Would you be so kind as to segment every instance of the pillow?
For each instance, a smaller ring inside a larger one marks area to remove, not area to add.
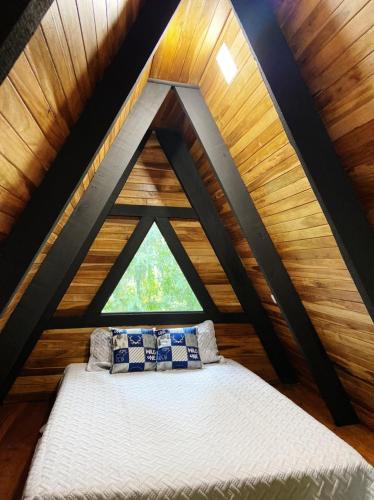
[[[156,330],[157,342],[157,370],[160,371],[175,369],[193,369],[202,368],[202,364],[199,352],[197,336],[197,329],[193,327],[168,330],[168,329]]]
[[[112,365],[112,350],[111,345],[112,337],[112,333],[109,329],[103,328],[97,328],[91,333],[90,340],[90,355],[89,360],[85,369],[90,372],[97,371],[102,371],[109,370]]]
[[[153,329],[129,329],[125,330],[119,329],[112,329],[112,344],[113,362],[111,372],[112,374],[129,372],[150,371],[156,369],[156,337]]]
[[[198,345],[200,353],[201,361],[205,364],[218,362],[223,358],[219,355],[215,334],[214,325],[211,320],[207,320],[202,323],[195,326],[197,333]]]

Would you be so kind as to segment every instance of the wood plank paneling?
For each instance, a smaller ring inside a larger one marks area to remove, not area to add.
[[[336,366],[342,381],[353,400],[360,417],[373,426],[373,399],[374,328],[336,245],[334,238],[295,153],[287,138],[257,67],[234,16],[230,12],[199,81],[199,85],[267,229],[323,342]],[[373,2],[366,0],[333,0],[325,2],[319,0],[273,1],[284,31],[340,156],[356,186],[369,219],[373,221],[373,110]],[[269,289],[234,219],[222,192],[212,175],[198,143],[194,142],[188,126],[181,124],[180,114],[173,109],[170,113],[179,117],[173,123],[182,127],[190,140],[191,150],[203,178],[232,237],[250,276],[262,299],[303,380],[312,386],[311,378],[299,350],[280,313],[278,306],[272,303]],[[216,52],[224,41],[227,45],[238,67],[238,73],[231,85],[227,85],[216,63]],[[169,67],[181,64],[179,57],[160,46],[152,71],[162,78],[169,78]]]
[[[239,49],[231,41],[240,39],[239,28],[235,20],[230,18],[222,33],[215,50],[225,41],[232,51],[239,69],[238,74],[232,85],[227,86],[217,66],[214,50],[200,83],[202,92],[228,146],[239,170],[272,239],[331,358],[338,368],[342,381],[352,398],[358,413],[363,420],[372,426],[374,380],[372,369],[374,358],[374,343],[372,335],[374,327],[346,268],[326,220],[306,178],[298,159],[289,143],[261,78],[255,78],[258,71],[248,48],[243,40]],[[302,377],[310,378],[299,355],[298,350],[276,306],[266,299],[266,307],[278,326],[278,331],[291,352]],[[214,197],[222,205],[221,212],[229,227],[233,228],[228,207],[224,207],[224,197],[218,190],[213,191],[214,181],[210,189]],[[248,254],[247,262],[253,270],[256,266],[254,259]],[[340,325],[339,334],[333,333],[334,325]],[[235,242],[239,244],[235,234],[241,234],[231,229]],[[346,349],[347,344],[355,347],[354,352]]]
[[[286,38],[294,54],[306,83],[314,97],[318,109],[339,155],[358,193],[370,222],[374,225],[374,138],[373,134],[374,126],[374,2],[370,0],[337,0],[326,2],[311,2],[307,0],[301,0],[293,5],[276,3],[275,10]]]
[[[8,171],[11,167],[18,175],[0,177],[0,230],[3,239],[9,234],[19,214],[26,206],[28,199],[20,197],[18,193],[23,184],[23,179],[29,179],[31,191],[39,185],[45,173],[78,117],[104,70],[117,50],[120,42],[136,18],[141,4],[141,0],[114,1],[110,10],[102,0],[89,1],[85,0],[55,0],[9,74],[0,87],[0,136],[1,170]],[[8,205],[9,193],[19,199],[19,210],[10,214],[2,207]],[[99,21],[105,24],[105,31],[99,32],[95,11],[103,7]],[[109,54],[102,47],[110,37],[111,49]]]
[[[138,219],[109,218],[103,225],[76,275],[65,294],[56,311],[56,315],[77,316],[83,313],[91,302],[103,281],[106,277],[117,257],[133,232],[138,222]]]
[[[120,204],[150,205],[159,206],[190,207],[190,204],[176,176],[164,154],[159,143],[153,134],[147,142],[124,187],[116,202]]]
[[[64,369],[68,364],[87,362],[89,355],[89,338],[93,328],[83,329],[55,330],[48,330],[43,333],[13,386],[8,395],[8,401],[49,399],[54,393]],[[241,324],[231,325],[215,324],[218,345],[221,354],[241,363],[268,381],[275,381],[277,378],[260,342],[251,325]]]
[[[230,3],[226,0],[183,0],[164,37],[154,57],[151,73],[151,77],[167,80],[194,83],[198,83],[213,48],[230,11]]]
[[[148,79],[150,67],[149,63],[144,70],[126,105],[118,116],[116,123],[98,153],[90,169],[87,173],[59,221],[45,244],[39,253],[21,284],[6,308],[0,318],[0,328],[2,328],[17,304],[20,298],[32,279],[49,250],[61,231],[81,197],[95,173],[99,167],[106,153],[113,142],[129,113],[143,89]],[[8,169],[10,178],[16,174],[9,167]],[[22,182],[25,184],[25,180]]]
[[[221,312],[241,312],[242,309],[234,292],[201,226],[199,221],[173,220],[172,225],[177,235],[199,275],[216,305]]]
[[[182,81],[199,85],[269,233],[314,324],[362,420],[374,428],[373,386],[374,328],[342,259],[330,229],[284,131],[250,51],[226,0],[184,0],[154,57],[150,76],[163,79]],[[118,22],[114,22],[114,2],[90,2],[79,0],[66,6],[60,1],[55,2],[6,80],[0,104],[0,156],[3,175],[0,184],[0,236],[5,238],[49,166],[49,159],[60,146],[80,112],[89,92],[111,58],[122,27],[126,30],[136,16],[139,1],[117,1]],[[373,71],[373,0],[299,0],[272,0],[280,23],[340,157],[356,188],[369,220],[374,224],[374,147],[372,130],[374,126]],[[218,185],[212,175],[198,144],[191,139],[191,131],[185,128],[195,160],[249,274],[303,381],[312,386],[310,375],[277,305],[271,301],[270,291]],[[179,195],[173,180],[158,164],[158,170],[148,164],[160,160],[154,148],[147,165],[137,165],[130,183],[121,195],[128,202],[141,193],[145,204],[165,204],[172,188],[175,204]],[[73,200],[0,323],[4,322],[73,208],[118,131],[124,113]],[[220,282],[223,275],[198,262],[210,257],[209,250],[201,253],[194,242],[200,230],[179,228],[183,244],[204,275],[208,287],[227,286]],[[214,58],[223,41],[227,44],[240,71],[230,86],[224,80]],[[69,17],[69,9],[76,10],[80,20],[80,35],[75,28],[64,29]],[[178,113],[170,106],[171,123],[183,127]],[[227,304],[227,289],[217,289],[217,299]],[[234,349],[245,351],[247,345],[241,336]],[[73,62],[70,51],[79,47],[81,51]],[[48,393],[57,379],[45,381]],[[83,81],[78,81],[83,70]]]

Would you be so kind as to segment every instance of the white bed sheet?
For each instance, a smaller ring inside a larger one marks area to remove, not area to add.
[[[363,500],[373,499],[374,471],[358,453],[281,394],[247,369],[231,360],[207,366],[200,370],[132,373],[111,375],[103,372],[85,372],[85,364],[75,364],[68,367],[48,423],[35,453],[24,494],[26,500],[157,499],[211,499],[302,500],[306,499]]]

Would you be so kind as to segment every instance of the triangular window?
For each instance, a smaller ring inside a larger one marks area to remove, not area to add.
[[[154,223],[143,241],[134,257],[105,306],[102,313],[149,312],[202,311],[202,308],[167,244],[156,224]]]

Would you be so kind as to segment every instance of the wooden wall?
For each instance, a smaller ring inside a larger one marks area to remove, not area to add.
[[[54,392],[63,372],[64,367],[70,363],[87,361],[91,329],[50,330],[43,333],[24,366],[9,394],[9,399],[14,400],[47,398]],[[104,223],[81,266],[56,311],[57,316],[73,316],[82,314],[86,309],[137,225],[139,218],[129,218],[109,217]],[[163,206],[190,206],[181,186],[154,136],[151,136],[146,145],[116,202]],[[234,292],[199,222],[195,220],[171,220],[173,227],[214,302],[222,312],[238,312],[242,310]],[[219,345],[223,355],[238,360],[269,381],[275,380],[276,376],[251,325],[233,324],[231,325],[217,325]]]
[[[96,0],[89,4],[83,0],[54,1],[35,33],[0,88],[0,240],[6,238],[18,216],[26,207],[33,190],[41,181],[65,138],[81,112],[95,85],[113,56],[126,32],[136,18],[141,2],[137,0],[108,1]],[[15,294],[0,317],[0,328],[2,328],[63,227],[90,181],[147,81],[150,68],[150,63],[145,68],[128,102],[119,115],[115,124],[103,143],[86,175],[47,241],[42,248]],[[60,137],[60,141],[51,146],[49,135]],[[17,211],[12,210],[16,205]],[[44,159],[43,165],[40,156]]]
[[[199,84],[203,94],[282,259],[362,421],[374,427],[373,369],[374,351],[374,327],[342,259],[330,229],[293,150],[288,141],[255,62],[248,48],[227,0],[182,0],[181,6],[153,59],[150,75],[157,78]],[[275,11],[341,159],[355,186],[370,221],[374,221],[373,130],[373,0],[273,0]],[[60,10],[69,9],[73,3],[60,0],[46,17],[50,16],[49,27],[45,20],[23,55],[35,76],[23,94],[11,74],[0,94],[0,153],[6,175],[0,190],[1,232],[6,235],[65,136],[73,119],[66,93],[78,102],[73,109],[78,113],[93,82],[88,66],[80,80],[83,57],[72,58],[70,52],[77,29],[66,30],[67,16]],[[269,289],[202,154],[199,144],[191,142],[191,151],[199,164],[199,168],[247,269],[276,328],[303,380],[312,385],[310,374],[277,305],[272,303]],[[64,354],[76,332],[45,332],[41,341],[51,342],[52,355],[48,356],[45,343],[38,347],[28,361],[50,371],[39,381],[25,371],[17,381],[12,394],[37,391],[43,386],[48,393],[59,376],[65,361],[57,361],[59,373],[54,373],[53,360],[61,351],[61,359],[70,360],[73,352]],[[240,71],[230,86],[225,83],[214,57],[223,41],[227,44]],[[131,180],[132,187],[120,199],[129,200],[141,183],[150,186],[149,179],[145,179],[142,165]],[[40,116],[53,116],[53,124],[41,127],[31,101],[42,110]],[[33,275],[43,257],[42,252],[27,279]],[[87,45],[81,29],[81,40],[74,49]],[[70,94],[62,84],[62,74],[66,76]],[[44,255],[57,234],[53,234],[43,251]],[[245,350],[247,345],[236,331],[240,343],[240,348]],[[106,151],[103,147],[96,163],[96,169]],[[156,182],[156,192],[164,192],[161,182]],[[88,332],[76,343],[83,346]],[[144,194],[147,204],[155,195]],[[147,76],[147,71],[137,91],[141,90]],[[187,250],[192,252],[191,243],[184,241]],[[63,217],[55,232],[59,231],[65,221]],[[229,331],[243,327],[230,325]],[[65,29],[63,33],[57,29],[62,24]],[[155,192],[144,187],[143,193]],[[36,179],[28,179],[36,171]],[[89,175],[81,189],[89,182]],[[24,370],[32,369],[27,363]]]
[[[288,0],[274,0],[274,8],[285,36],[293,52],[305,80],[310,90],[339,156],[355,187],[370,222],[374,225],[374,80],[374,4],[373,0],[345,0],[317,2],[316,0],[300,0],[296,2]]]
[[[287,138],[257,67],[234,16],[231,12],[199,81],[202,92],[268,231],[313,322],[362,420],[369,425],[374,426],[374,378],[373,374],[374,350],[374,327],[343,261],[330,229],[295,153]],[[308,50],[300,60],[306,66],[304,73],[313,75],[314,85],[329,83],[335,85],[336,103],[329,85],[324,98],[317,89],[315,93],[316,102],[324,102],[335,114],[329,129],[345,165],[357,165],[349,171],[367,194],[372,188],[372,142],[368,139],[373,101],[369,102],[373,83],[369,78],[372,70],[364,61],[367,56],[370,33],[367,29],[373,2],[322,2],[313,2],[307,1],[277,2],[286,34],[294,33],[293,46],[297,48],[305,35],[307,41],[313,39],[314,59]],[[200,172],[205,180],[260,295],[303,380],[312,385],[309,372],[278,307],[271,302],[270,292],[250,251],[244,241],[221,191],[212,176],[198,143],[194,143],[191,150],[199,164]],[[227,44],[240,71],[229,87],[226,83],[215,61],[216,52],[223,42]],[[167,80],[170,76],[169,68],[184,64],[177,55],[173,63],[157,69],[158,74]],[[362,75],[364,83],[350,75],[344,75],[345,69],[356,68],[362,64],[367,71]],[[326,29],[325,36],[314,36],[309,24]],[[328,8],[341,3],[341,7],[331,14]],[[372,192],[370,202],[362,196],[363,204],[368,208],[373,199]],[[343,53],[348,57],[347,64],[343,64]],[[340,138],[345,147],[339,148]],[[357,112],[350,119],[353,108]],[[339,36],[344,39],[338,44]]]
[[[71,316],[78,315],[85,311],[111,267],[138,223],[138,218],[132,218],[124,219],[116,217],[109,217],[99,232],[78,272],[57,309],[56,314]],[[185,194],[174,172],[168,162],[156,138],[152,134],[140,156],[121,192],[116,203],[131,203],[143,205],[166,206],[190,206]],[[242,311],[241,307],[223,270],[199,222],[191,220],[171,220],[173,227],[213,300],[221,312],[238,312]]]
[[[55,0],[25,49],[0,87],[0,158],[2,174],[0,180],[0,239],[7,236],[20,212],[24,209],[34,189],[39,185],[50,165],[92,93],[97,82],[110,62],[126,32],[136,18],[140,4],[140,0],[96,0],[89,2],[82,0]]]
[[[78,316],[82,314],[91,302],[99,288],[109,272],[113,264],[134,230],[138,222],[136,218],[127,219],[117,218],[108,218],[104,223],[88,252],[76,275],[65,294],[56,311],[56,315],[61,316]]]
[[[190,207],[190,204],[174,172],[170,166],[154,134],[152,134],[139,158],[117,200],[116,203],[121,204],[149,205],[156,206]]]
[[[47,399],[53,395],[61,378],[64,368],[71,363],[80,363],[87,362],[89,354],[89,336],[93,329],[48,330],[44,332],[15,382],[7,397],[8,401]],[[234,359],[246,366],[266,380],[274,382],[277,378],[258,339],[251,326],[243,324],[229,325],[215,324],[216,334],[220,352],[224,356]]]

